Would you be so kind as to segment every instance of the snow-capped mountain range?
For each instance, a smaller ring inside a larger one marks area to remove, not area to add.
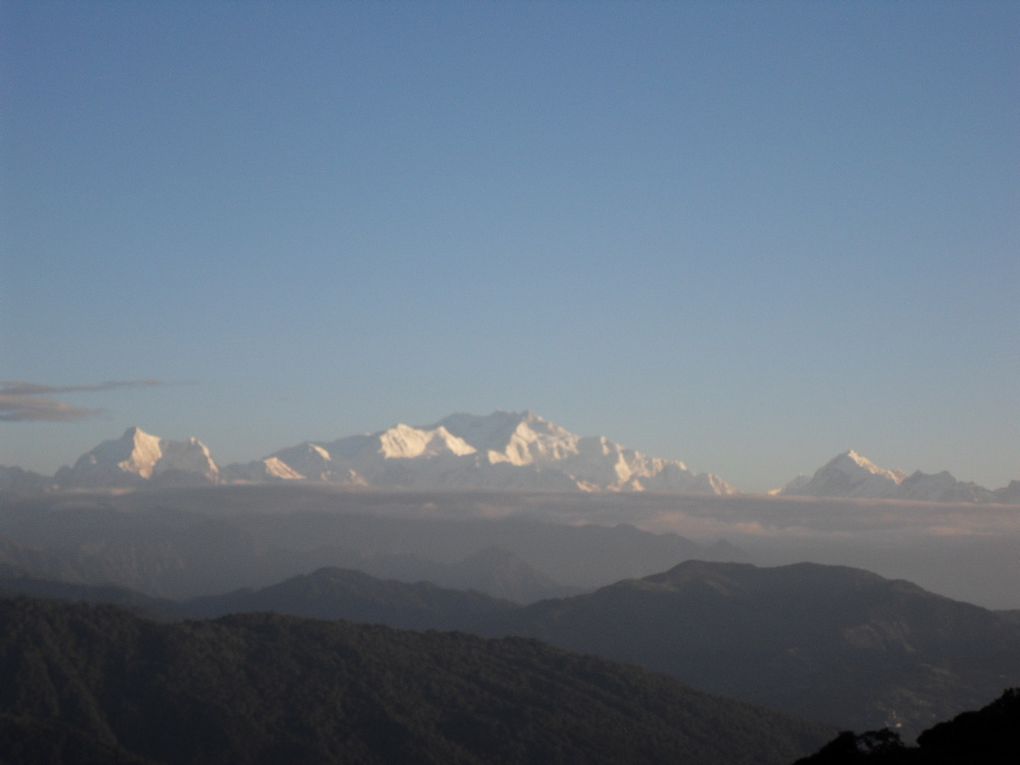
[[[894,499],[940,502],[997,502],[1007,504],[1020,504],[1020,481],[1013,481],[1007,486],[994,491],[970,482],[959,481],[947,471],[931,474],[916,471],[909,475],[901,471],[879,467],[852,449],[838,455],[820,468],[811,476],[797,476],[775,494],[789,496]]]
[[[195,438],[177,442],[149,434],[133,426],[118,438],[103,442],[49,478],[17,468],[0,467],[0,490],[29,492],[53,488],[95,488],[285,482],[315,482],[351,487],[573,491],[596,492],[650,492],[728,495],[739,493],[732,485],[712,473],[694,473],[682,461],[651,457],[600,436],[582,437],[531,412],[495,412],[489,415],[453,414],[431,425],[417,427],[401,424],[374,433],[349,436],[332,441],[300,443],[248,463],[219,466],[207,446]],[[771,494],[785,496],[915,500],[938,502],[992,502],[1020,505],[1020,480],[994,491],[972,483],[959,481],[948,472],[908,474],[879,467],[852,449],[833,458],[810,476],[799,476]]]
[[[330,442],[307,442],[278,451],[260,460],[219,468],[206,445],[194,438],[179,443],[151,435],[134,426],[119,438],[102,443],[56,474],[54,481],[63,488],[88,488],[151,485],[309,481],[356,487],[395,487],[425,489],[499,489],[616,492],[646,491],[715,494],[733,494],[737,491],[717,475],[691,472],[683,462],[650,457],[602,437],[581,437],[531,412],[497,412],[484,416],[454,414],[434,424],[420,427],[399,424],[376,433],[344,437]]]

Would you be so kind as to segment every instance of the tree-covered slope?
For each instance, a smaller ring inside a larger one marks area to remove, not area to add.
[[[491,635],[521,634],[572,650],[588,652],[666,672],[698,688],[778,708],[796,715],[857,729],[899,725],[913,735],[936,721],[978,705],[1007,685],[1020,683],[1020,628],[994,612],[930,593],[908,582],[889,580],[861,569],[805,564],[771,568],[695,561],[682,564],[663,574],[620,582],[587,595],[547,601],[490,618],[482,631]]]
[[[694,692],[667,678],[595,658],[568,654],[526,639],[487,640],[458,633],[422,633],[270,615],[235,616],[213,621],[156,624],[114,607],[17,599],[0,600],[0,762],[22,763],[153,762],[177,763],[374,762],[469,763],[591,762],[782,763],[819,747],[832,733],[764,710]]]

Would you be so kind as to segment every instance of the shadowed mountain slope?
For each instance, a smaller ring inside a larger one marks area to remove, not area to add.
[[[172,601],[152,598],[132,590],[111,585],[85,585],[62,581],[34,577],[8,564],[0,563],[0,596],[15,596],[20,595],[35,598],[108,604],[118,606],[150,617],[163,618],[183,618],[179,603]]]
[[[267,763],[271,762],[570,763],[682,762],[691,764],[787,762],[820,745],[832,732],[756,708],[694,692],[669,679],[595,658],[572,655],[524,639],[488,640],[461,634],[400,632],[388,628],[313,621],[270,615],[233,616],[217,621],[159,625],[112,607],[0,598],[0,676],[0,760],[11,763],[161,762],[168,763]]]
[[[938,596],[905,581],[888,580],[860,569],[804,564],[772,568],[691,561],[656,576],[623,581],[587,595],[548,601],[488,618],[481,630],[486,634],[521,634],[572,650],[588,652],[669,673],[696,687],[766,705],[806,717],[858,728],[899,725],[915,733],[931,723],[979,703],[1007,685],[1020,681],[1020,627],[991,611]]]
[[[847,728],[897,727],[910,736],[936,721],[978,704],[974,700],[1020,680],[1020,625],[1006,616],[926,592],[908,582],[889,580],[859,569],[803,564],[774,568],[690,562],[645,579],[623,581],[592,594],[544,601],[525,607],[472,592],[449,590],[430,584],[380,580],[360,572],[326,568],[259,590],[245,590],[175,604],[127,597],[123,591],[30,582],[31,587],[0,583],[0,589],[91,601],[112,599],[164,619],[265,611],[329,619],[344,619],[416,629],[460,629],[490,636],[518,635],[671,674],[692,686]]]

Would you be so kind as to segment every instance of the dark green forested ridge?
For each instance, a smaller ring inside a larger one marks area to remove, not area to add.
[[[635,668],[559,651],[526,639],[487,640],[459,633],[403,632],[384,627],[321,622],[261,613],[220,619],[159,625],[115,607],[0,597],[0,762],[17,763],[163,762],[167,763],[374,762],[476,763],[587,762],[782,763],[817,748],[832,732],[757,708],[692,691],[671,680]]]

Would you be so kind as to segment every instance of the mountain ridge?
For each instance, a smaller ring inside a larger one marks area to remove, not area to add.
[[[50,478],[15,467],[0,467],[0,492],[35,493],[53,489],[104,489],[246,483],[312,482],[351,488],[390,488],[432,490],[518,490],[529,491],[735,495],[743,493],[715,473],[695,473],[681,460],[650,456],[601,436],[580,436],[530,411],[497,411],[483,416],[457,412],[428,425],[416,426],[401,423],[377,432],[344,436],[333,440],[307,441],[275,451],[260,459],[220,466],[205,443],[194,437],[179,442],[152,435],[133,425],[118,438],[103,441]],[[878,466],[852,448],[835,456],[809,476],[803,474],[767,494],[774,496],[923,501],[927,502],[1020,504],[1020,480],[994,490],[957,479],[948,471],[907,473]]]
[[[259,460],[219,467],[208,448],[195,437],[179,443],[152,435],[132,425],[120,437],[103,442],[81,456],[73,466],[59,469],[53,479],[62,488],[96,488],[197,483],[255,483],[289,481],[312,481],[351,487],[376,487],[428,489],[503,489],[603,492],[635,492],[650,491],[724,495],[737,493],[735,488],[714,473],[694,473],[680,460],[651,457],[600,436],[582,437],[533,413],[500,411],[481,416],[456,412],[431,425],[413,426],[401,423],[374,433],[345,436],[331,441],[308,441],[278,450]],[[24,477],[12,475],[11,479],[27,485]]]
[[[988,489],[972,482],[959,481],[947,470],[930,474],[917,470],[909,475],[902,471],[882,468],[852,449],[837,455],[819,468],[810,476],[797,476],[780,489],[770,493],[781,496],[797,496],[843,498],[908,500],[938,502],[991,503],[1014,504],[1020,502],[1020,481],[1013,481],[1007,486],[994,490]]]

